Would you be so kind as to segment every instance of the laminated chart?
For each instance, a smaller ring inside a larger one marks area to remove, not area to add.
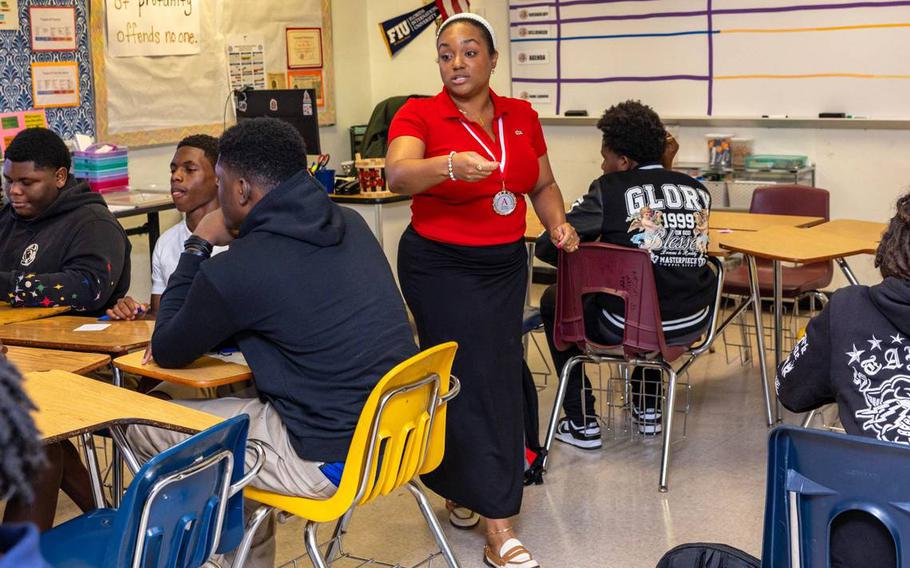
[[[910,0],[831,1],[761,0],[564,0],[547,2],[511,0],[510,5],[512,96],[529,100],[543,117],[578,109],[596,116],[613,103],[636,98],[668,116],[737,116],[788,115],[792,117],[816,117],[822,111],[874,118],[910,118],[910,60],[903,54],[910,43]]]

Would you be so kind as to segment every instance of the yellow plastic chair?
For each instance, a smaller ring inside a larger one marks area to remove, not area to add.
[[[365,403],[353,436],[338,489],[332,497],[324,500],[282,495],[250,487],[244,490],[245,497],[262,503],[249,520],[243,542],[238,548],[233,566],[242,567],[248,555],[253,536],[261,522],[276,509],[306,519],[305,542],[309,558],[316,568],[326,568],[341,551],[341,538],[355,508],[405,486],[411,491],[440,549],[440,553],[451,568],[459,566],[431,506],[416,479],[417,475],[430,472],[440,465],[444,452],[445,438],[446,404],[458,394],[460,383],[450,374],[457,347],[456,342],[448,342],[421,352],[393,368],[380,380]],[[324,557],[317,541],[317,523],[338,521]]]

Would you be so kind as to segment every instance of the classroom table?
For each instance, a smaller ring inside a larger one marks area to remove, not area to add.
[[[155,321],[149,320],[98,322],[97,318],[66,315],[47,319],[14,323],[0,326],[0,340],[7,345],[97,353],[119,356],[131,351],[144,348],[150,341]],[[84,324],[98,324],[107,323],[108,327],[101,331],[74,331]]]
[[[867,247],[864,253],[875,254],[882,235],[889,225],[885,223],[844,219],[838,219],[811,227],[813,234],[826,238],[830,236],[839,237],[851,237],[865,242]],[[859,283],[844,257],[834,259],[851,284],[855,285]]]
[[[0,302],[0,326],[8,324],[40,319],[64,313],[70,310],[69,306],[51,307],[17,307],[15,308],[4,302]]]
[[[241,382],[252,378],[252,372],[248,366],[224,361],[213,357],[204,356],[185,367],[177,369],[168,369],[158,366],[154,361],[147,364],[142,363],[144,353],[139,351],[119,357],[113,361],[113,365],[122,371],[162,381],[199,388],[209,388]]]
[[[33,416],[44,441],[48,443],[59,441],[108,427],[141,424],[170,429],[192,434],[219,423],[222,418],[130,390],[115,387],[106,383],[59,370],[43,372],[26,373],[23,385],[26,392],[37,408]]]
[[[745,254],[750,277],[751,302],[756,316],[756,329],[761,331],[760,310],[760,289],[755,258],[764,258],[772,261],[773,273],[774,330],[775,374],[782,358],[782,276],[781,261],[808,263],[826,261],[869,252],[870,241],[836,233],[830,229],[819,232],[817,227],[802,229],[796,227],[778,225],[751,232],[743,231],[722,235],[719,244],[722,249]],[[764,355],[764,335],[759,332],[756,337],[761,375],[766,389],[768,388],[768,372]],[[845,269],[844,274],[855,284],[855,277]],[[780,405],[776,405],[776,421],[780,421]]]
[[[8,360],[14,364],[21,373],[25,373],[56,370],[61,370],[76,374],[83,374],[91,372],[109,364],[111,360],[108,355],[13,346],[9,346],[6,356]]]
[[[169,189],[133,189],[125,191],[106,193],[102,195],[114,216],[119,219],[135,216],[146,215],[146,221],[142,226],[126,229],[127,235],[131,236],[135,235],[148,234],[149,246],[149,252],[153,251],[156,242],[160,235],[160,225],[159,212],[175,208]]]
[[[820,217],[752,213],[746,212],[712,210],[709,219],[709,228],[720,229],[731,229],[743,231],[755,231],[775,226],[808,227],[824,223],[824,218]]]

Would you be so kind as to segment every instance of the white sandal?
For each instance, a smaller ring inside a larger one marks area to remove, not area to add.
[[[514,538],[510,538],[504,542],[499,551],[498,554],[494,553],[489,545],[485,546],[484,551],[484,561],[486,565],[495,568],[539,568],[539,563],[532,557],[530,553],[518,539]]]

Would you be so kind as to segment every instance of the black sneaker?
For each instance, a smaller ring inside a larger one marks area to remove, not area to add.
[[[655,435],[661,433],[662,429],[662,414],[659,409],[649,408],[641,409],[633,406],[632,411],[633,420],[638,426],[639,433],[646,435]]]
[[[564,443],[583,449],[590,450],[597,449],[602,447],[601,434],[599,424],[595,418],[589,419],[586,425],[578,425],[569,419],[569,417],[564,417],[558,422],[555,438]]]

